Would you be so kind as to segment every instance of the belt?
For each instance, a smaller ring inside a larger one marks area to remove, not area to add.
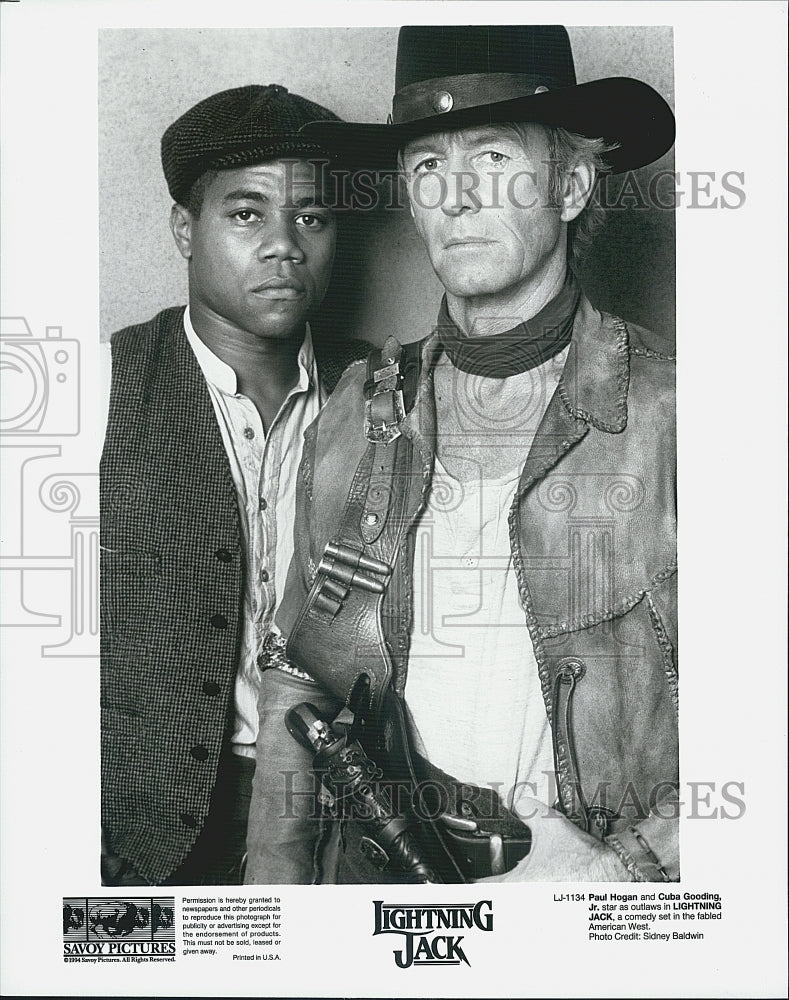
[[[237,744],[233,743],[230,747],[232,753],[238,756],[245,757],[254,760],[256,759],[256,744]]]
[[[516,866],[529,852],[531,845],[531,831],[524,825],[521,831],[515,833],[502,829],[491,829],[500,824],[491,824],[484,821],[445,813],[438,817],[446,844],[464,875],[470,880],[503,874]]]
[[[529,852],[531,845],[531,830],[521,819],[507,808],[493,788],[468,784],[453,778],[419,754],[413,754],[412,758],[418,776],[423,780],[426,796],[421,803],[427,814],[437,817],[436,824],[445,845],[464,877],[469,880],[504,874],[516,866]],[[441,790],[430,798],[427,791],[432,786]]]

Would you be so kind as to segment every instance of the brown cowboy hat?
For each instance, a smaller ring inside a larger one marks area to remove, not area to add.
[[[439,131],[456,130],[475,125],[508,122],[537,122],[619,145],[605,156],[615,173],[640,167],[656,160],[672,146],[675,134],[674,115],[664,99],[650,86],[632,78],[614,77],[577,85],[571,47],[564,26],[499,25],[495,26],[406,26],[399,30],[395,91],[388,125],[326,121],[309,123],[302,128],[305,135],[349,160],[371,166],[393,167],[398,149],[413,137]]]

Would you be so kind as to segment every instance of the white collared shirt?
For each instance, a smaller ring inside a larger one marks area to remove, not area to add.
[[[235,685],[235,716],[230,739],[233,744],[253,746],[257,738],[260,673],[257,662],[267,635],[275,631],[274,617],[278,601],[282,596],[293,549],[293,525],[297,474],[302,452],[304,431],[314,421],[327,396],[319,381],[309,325],[298,356],[299,380],[288,394],[266,434],[258,409],[249,398],[238,392],[236,372],[209,349],[194,330],[187,307],[184,317],[185,334],[204,376],[222,438],[236,490],[241,527],[245,546],[245,571],[242,640]],[[111,361],[109,349],[101,356],[106,398],[111,375]]]

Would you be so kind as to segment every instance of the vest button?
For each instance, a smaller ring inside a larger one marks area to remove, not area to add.
[[[208,759],[209,753],[208,749],[202,745],[196,745],[190,749],[190,755],[196,760],[202,762]]]
[[[180,817],[182,824],[189,828],[193,828],[197,826],[197,821],[195,817],[190,814],[186,813],[181,813]]]
[[[223,563],[227,563],[231,562],[232,556],[229,550],[225,548],[218,548],[214,554],[216,559]]]
[[[205,681],[202,686],[203,694],[210,696],[217,696],[220,692],[220,686],[217,682],[211,681]]]
[[[219,630],[227,629],[228,625],[228,622],[225,616],[221,614],[216,614],[211,617],[210,624],[215,628]]]

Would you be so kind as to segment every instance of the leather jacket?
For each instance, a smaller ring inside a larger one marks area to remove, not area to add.
[[[525,460],[509,516],[511,550],[524,615],[538,667],[545,708],[552,729],[559,807],[569,819],[612,846],[634,880],[657,881],[679,878],[676,807],[678,780],[674,359],[650,332],[598,311],[582,298],[564,371]],[[357,363],[347,370],[330,402],[306,436],[297,503],[295,553],[278,619],[285,636],[294,628],[312,586],[321,557],[341,521],[355,472],[369,445],[363,433],[365,367]],[[412,610],[411,590],[413,533],[431,485],[436,427],[431,370],[441,350],[435,333],[421,344],[421,368],[414,406],[400,427],[410,445],[408,474],[393,477],[393,490],[403,494],[405,531],[373,635],[364,635],[364,643],[379,643],[391,666],[387,684],[401,697],[405,689]],[[345,631],[329,629],[326,642],[306,654],[300,649],[297,663],[341,701],[348,697],[334,665],[358,655]]]

